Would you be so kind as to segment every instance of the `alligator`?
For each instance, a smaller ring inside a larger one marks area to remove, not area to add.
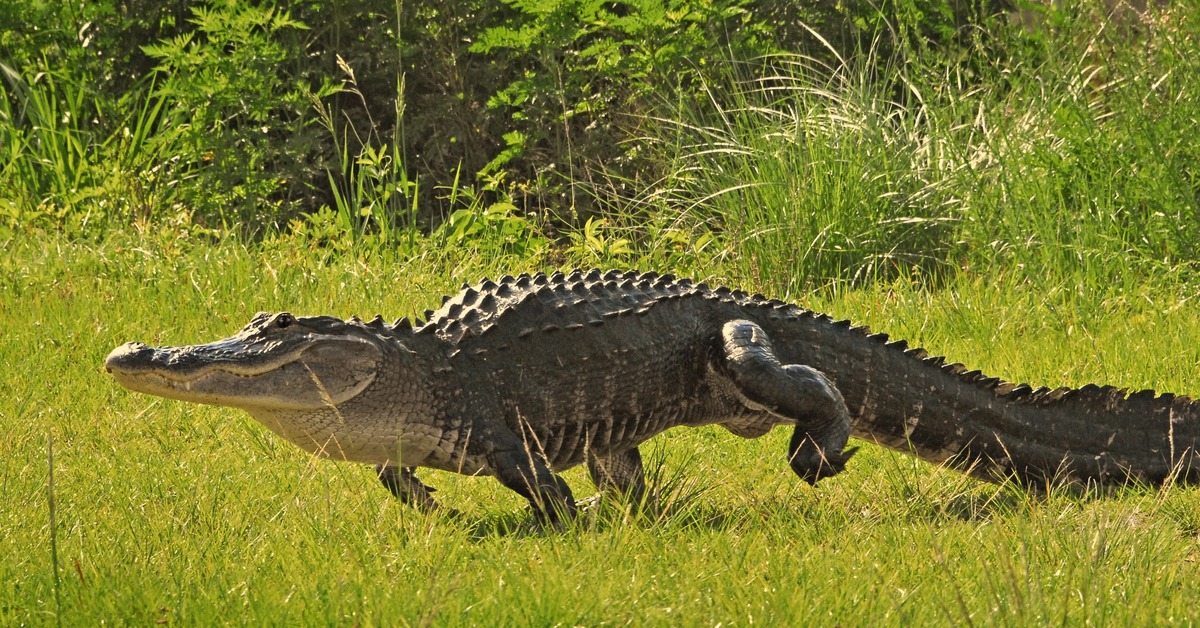
[[[1033,387],[987,376],[864,328],[775,299],[653,272],[578,270],[568,273],[507,276],[466,286],[421,319],[385,320],[259,313],[236,335],[210,344],[157,348],[138,343],[123,344],[108,355],[104,365],[120,384],[135,391],[194,402],[241,408],[274,432],[313,454],[375,465],[381,481],[399,500],[425,510],[440,509],[431,489],[416,477],[417,467],[493,476],[529,501],[540,520],[557,523],[575,515],[576,503],[558,472],[583,463],[600,491],[642,496],[646,488],[639,445],[671,427],[717,424],[742,437],[755,439],[779,425],[795,426],[786,453],[790,468],[810,485],[841,472],[857,448],[846,448],[850,435],[991,481],[1015,480],[1033,486],[1068,482],[1094,485],[1200,483],[1200,402],[1183,396],[1092,385],[1076,389]]]

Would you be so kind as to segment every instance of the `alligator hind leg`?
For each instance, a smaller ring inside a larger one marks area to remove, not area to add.
[[[424,484],[415,477],[415,467],[399,467],[391,465],[376,465],[376,471],[379,478],[385,487],[404,504],[413,506],[424,512],[431,512],[442,508],[431,495],[436,490]]]
[[[758,325],[746,319],[726,322],[722,329],[721,338],[724,359],[719,369],[731,380],[747,407],[793,421],[797,424],[788,451],[789,464],[800,477],[811,484],[841,472],[855,449],[843,452],[850,431],[850,415],[842,396],[831,381],[821,372],[804,365],[780,363],[765,331]]]
[[[645,481],[643,463],[637,446],[623,451],[611,453],[605,456],[589,455],[587,463],[590,476],[593,482],[601,492],[613,492],[621,494],[633,504],[640,504],[645,496]]]
[[[571,490],[565,481],[551,471],[543,455],[526,446],[514,434],[512,444],[508,439],[498,436],[493,441],[502,448],[493,451],[488,457],[493,474],[503,485],[528,499],[538,519],[556,525],[575,516],[576,510]]]

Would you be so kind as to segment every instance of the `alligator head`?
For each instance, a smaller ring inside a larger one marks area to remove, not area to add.
[[[307,410],[338,405],[356,396],[375,380],[383,354],[378,337],[365,325],[353,319],[349,322],[333,317],[296,317],[288,313],[259,313],[235,336],[209,344],[172,347],[151,347],[141,343],[128,343],[113,350],[105,359],[105,367],[120,384],[132,390],[186,401],[246,409]]]

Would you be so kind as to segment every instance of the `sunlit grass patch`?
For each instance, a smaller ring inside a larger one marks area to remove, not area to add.
[[[197,406],[129,393],[110,381],[99,364],[109,349],[129,339],[186,344],[228,335],[257,309],[397,315],[422,310],[462,280],[493,271],[487,260],[466,257],[453,273],[434,262],[408,261],[402,271],[338,259],[317,267],[232,242],[190,245],[168,255],[148,241],[117,243],[101,249],[51,239],[14,246],[0,285],[0,307],[11,315],[0,341],[5,405],[0,406],[0,484],[6,499],[0,510],[0,614],[10,622],[111,621],[365,623],[702,623],[767,621],[871,623],[1184,622],[1196,604],[1196,490],[1188,488],[1039,492],[980,482],[891,451],[867,446],[844,474],[813,489],[799,481],[785,463],[786,430],[745,441],[717,427],[674,430],[645,446],[651,486],[658,502],[639,509],[617,499],[605,502],[562,531],[530,529],[525,502],[494,480],[429,471],[420,475],[461,518],[426,515],[398,504],[365,466],[313,459],[235,410]],[[1200,324],[1175,285],[1149,285],[1132,297],[1070,307],[1029,285],[966,280],[933,292],[907,281],[807,295],[808,305],[870,324],[998,375],[1050,384],[1098,381],[1194,392]],[[46,438],[55,438],[59,606],[49,552]],[[594,491],[581,468],[564,474],[579,497]]]

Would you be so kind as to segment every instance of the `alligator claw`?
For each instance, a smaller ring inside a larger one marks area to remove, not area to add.
[[[795,457],[791,462],[791,466],[798,476],[811,486],[815,486],[820,480],[837,475],[843,471],[851,457],[858,451],[860,447],[852,447],[840,453],[823,455],[815,468],[798,463]]]

